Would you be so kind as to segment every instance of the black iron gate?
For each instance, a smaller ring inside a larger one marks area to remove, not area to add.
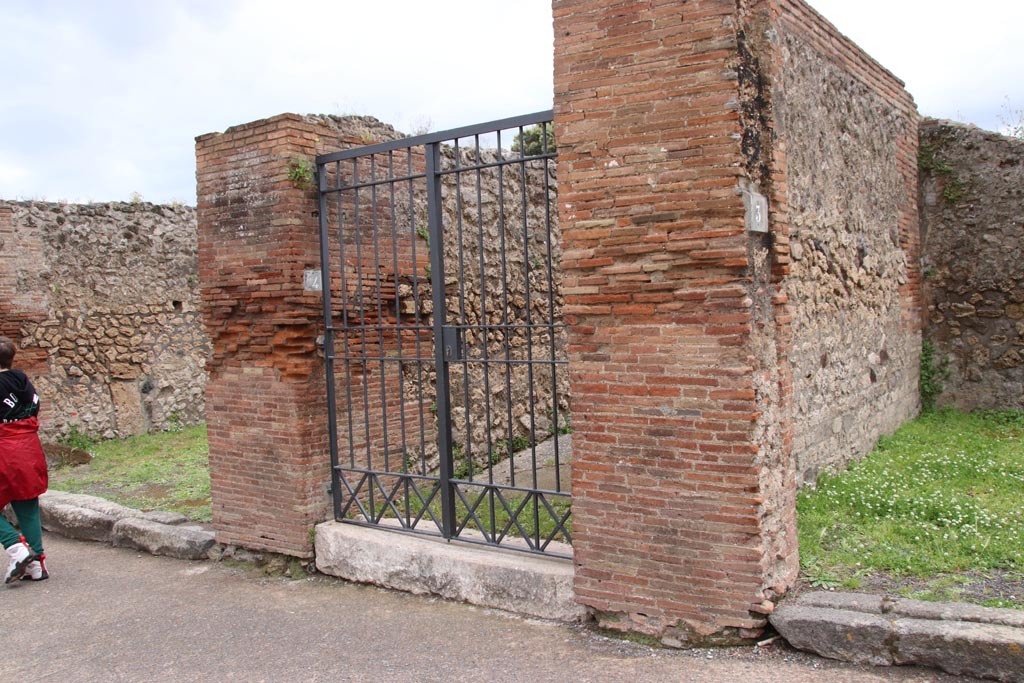
[[[554,142],[549,111],[438,133],[380,143],[317,157],[329,429],[335,519],[566,557],[571,538],[567,435],[570,430],[560,272],[560,240],[555,212]]]

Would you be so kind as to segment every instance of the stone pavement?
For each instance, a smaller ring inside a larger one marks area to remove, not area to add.
[[[814,592],[801,595],[795,602],[784,603],[770,618],[772,624],[789,643],[795,647],[835,659],[877,665],[915,664],[934,667],[953,674],[968,674],[1010,683],[1024,683],[1024,610],[987,608],[968,604],[927,602],[872,594]]]
[[[46,535],[50,580],[38,583],[24,582],[0,590],[0,626],[4,635],[3,680],[59,681],[66,683],[144,682],[344,682],[352,681],[589,683],[601,681],[734,683],[739,680],[786,683],[950,683],[961,679],[914,667],[876,668],[835,662],[792,651],[780,643],[764,648],[686,651],[657,649],[602,636],[586,628],[518,618],[500,612],[358,585],[320,576],[299,580],[263,577],[257,571],[221,563],[156,557],[137,550]]]

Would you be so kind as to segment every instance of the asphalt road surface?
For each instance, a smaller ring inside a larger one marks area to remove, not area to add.
[[[527,620],[490,610],[351,584],[323,576],[299,580],[264,577],[258,571],[209,562],[190,562],[150,556],[134,551],[46,536],[50,580],[0,588],[0,623],[4,653],[0,666],[0,681],[58,681],[63,683],[121,681],[200,682],[435,682],[667,682],[833,683],[887,681],[945,683],[964,679],[916,668],[874,668],[845,665],[796,652],[780,643],[764,648],[684,651],[657,649],[604,636],[591,629]]]

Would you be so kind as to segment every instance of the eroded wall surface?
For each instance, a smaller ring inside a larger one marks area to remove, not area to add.
[[[22,347],[16,362],[30,373],[43,402],[42,420],[44,435],[55,438],[74,428],[92,437],[123,437],[200,421],[204,414],[203,394],[208,346],[199,315],[195,213],[192,208],[141,203],[109,203],[82,205],[41,202],[8,202],[9,222],[0,222],[3,234],[0,280],[12,295],[3,302],[4,332]]]
[[[791,0],[780,3],[782,10],[777,39],[781,65],[773,90],[774,126],[783,148],[780,160],[785,170],[784,209],[787,215],[791,265],[782,287],[792,315],[792,345],[787,356],[792,375],[793,450],[798,482],[813,482],[822,468],[842,466],[870,451],[880,435],[892,432],[918,410],[917,384],[920,343],[918,308],[920,304],[916,194],[917,109],[902,83],[803,3]]]
[[[920,197],[927,339],[935,346],[936,368],[941,376],[943,363],[947,370],[937,404],[967,410],[982,408],[1024,409],[1024,142],[950,121],[927,120],[921,125]]]

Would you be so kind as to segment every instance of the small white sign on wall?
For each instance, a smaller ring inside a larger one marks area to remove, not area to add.
[[[322,272],[318,269],[306,269],[304,273],[303,285],[304,291],[311,292],[322,292]]]
[[[743,195],[746,212],[745,213],[745,222],[747,231],[759,233],[768,233],[768,205],[766,197],[756,191],[750,190],[744,190]]]

